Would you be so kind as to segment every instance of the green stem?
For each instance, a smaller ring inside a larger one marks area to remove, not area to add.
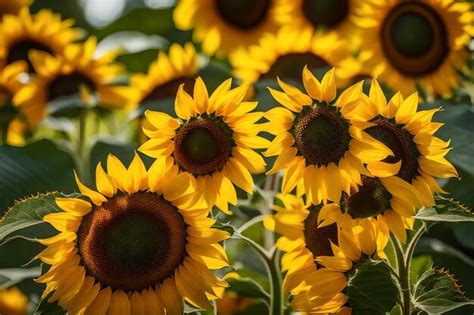
[[[409,273],[409,269],[406,268],[404,252],[403,247],[399,240],[392,234],[391,239],[394,246],[395,251],[397,260],[397,265],[399,277],[400,286],[402,295],[402,307],[404,315],[411,315],[411,297],[410,290]]]

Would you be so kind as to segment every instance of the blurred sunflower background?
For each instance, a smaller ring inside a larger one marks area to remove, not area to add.
[[[0,314],[111,314],[266,314],[276,309],[270,294],[277,285],[267,278],[268,266],[259,260],[251,247],[231,235],[232,231],[279,258],[280,251],[284,312],[360,314],[360,305],[351,300],[350,282],[357,268],[380,268],[379,261],[396,261],[395,246],[388,240],[391,234],[404,245],[414,238],[419,225],[413,218],[419,208],[434,208],[438,194],[448,193],[468,208],[474,209],[474,2],[449,0],[45,0],[0,0],[0,218]],[[461,283],[466,300],[474,298],[474,231],[471,218],[465,222],[442,222],[431,227],[419,240],[409,271],[414,284],[430,267],[445,268]],[[123,265],[108,265],[95,247],[113,251]],[[472,302],[459,302],[460,309],[442,309],[450,314],[474,313]],[[136,267],[140,258],[148,263],[128,274],[116,276],[125,265]],[[155,208],[181,214],[156,218],[148,214]],[[148,221],[163,220],[173,228],[153,230]],[[113,233],[123,228],[137,239],[125,241]],[[146,236],[163,240],[130,252],[129,248],[146,243]],[[110,228],[114,216],[135,215]],[[145,216],[132,205],[147,204]],[[381,314],[380,309],[362,309],[362,313]],[[38,194],[46,194],[44,203],[34,203]],[[112,240],[110,244],[97,245],[101,238]],[[85,229],[97,230],[98,235],[86,235]],[[27,200],[24,212],[14,211]],[[151,250],[167,258],[164,264]],[[75,271],[71,280],[62,273]],[[407,311],[393,308],[392,315]],[[135,279],[127,285],[126,276]]]

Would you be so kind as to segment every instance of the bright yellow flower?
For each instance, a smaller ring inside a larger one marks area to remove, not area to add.
[[[234,69],[234,72],[241,80],[250,84],[260,80],[280,78],[284,80],[290,79],[300,81],[302,71],[305,65],[312,71],[318,68],[326,67],[339,66],[344,59],[348,57],[347,49],[348,43],[340,38],[336,33],[325,35],[319,34],[314,34],[310,28],[302,29],[304,30],[287,27],[283,27],[277,34],[267,34],[260,40],[259,45],[254,45],[247,48],[238,50],[230,56],[230,61]],[[337,72],[338,79],[347,78],[351,76],[351,69],[347,67]]]
[[[28,7],[32,2],[32,0],[0,0],[0,20],[4,15],[9,14],[18,14],[23,7]]]
[[[474,33],[474,14],[472,10],[472,4],[466,2],[430,0],[422,1],[371,0],[367,2],[361,10],[357,22],[362,28],[361,48],[368,56],[366,66],[374,76],[378,76],[388,84],[395,91],[400,90],[405,95],[415,92],[417,83],[430,95],[440,95],[444,97],[452,96],[452,89],[459,85],[461,77],[458,71],[468,71],[467,60],[469,55],[466,47]]]
[[[445,157],[450,150],[449,143],[438,138],[433,135],[443,124],[431,121],[433,116],[441,108],[417,111],[418,97],[416,92],[405,99],[398,92],[388,103],[377,81],[373,79],[369,96],[364,96],[361,105],[366,110],[358,114],[358,118],[372,124],[365,131],[391,149],[393,155],[379,163],[368,164],[368,171],[381,179],[366,178],[358,191],[350,193],[346,201],[341,201],[342,208],[356,217],[365,217],[383,214],[383,219],[394,234],[404,242],[406,238],[404,227],[412,227],[413,221],[412,217],[420,206],[430,207],[435,204],[432,192],[443,193],[435,178],[448,178],[458,176],[456,169]],[[341,211],[336,211],[328,215],[332,218],[328,222],[337,219],[337,214]],[[358,210],[350,211],[351,199]],[[399,171],[393,172],[389,163]]]
[[[129,87],[116,85],[112,82],[125,72],[123,65],[112,62],[118,52],[109,52],[98,58],[93,58],[96,48],[96,38],[90,37],[84,44],[72,44],[65,48],[64,53],[55,57],[45,52],[35,50],[30,53],[30,59],[38,75],[15,95],[14,102],[20,104],[34,104],[38,109],[44,111],[48,103],[61,97],[68,96],[79,92],[84,103],[89,104],[93,93],[97,99],[98,106],[106,108],[119,108],[133,105],[137,98],[137,91]]]
[[[9,288],[4,290],[0,290],[0,314],[9,315],[23,315],[27,314],[28,299],[18,288],[14,287]]]
[[[298,186],[299,191],[306,193],[307,197],[313,204],[325,203],[329,200],[338,202],[342,192],[350,193],[350,189],[361,182],[361,175],[371,176],[362,164],[387,164],[388,171],[397,172],[396,165],[380,162],[392,153],[390,149],[367,134],[363,129],[369,126],[365,120],[356,119],[365,109],[359,105],[362,95],[362,82],[352,86],[344,91],[334,103],[336,92],[334,69],[326,73],[321,83],[314,76],[306,66],[303,72],[303,81],[306,93],[295,87],[278,80],[283,92],[270,89],[272,96],[285,107],[277,107],[268,111],[264,116],[270,121],[264,125],[264,130],[276,136],[264,154],[268,156],[278,156],[269,174],[284,170],[282,189],[283,194],[289,193]]]
[[[266,217],[264,223],[266,228],[281,235],[276,244],[277,248],[285,252],[282,258],[282,271],[286,273],[283,285],[284,292],[292,294],[293,298],[290,304],[293,309],[297,311],[316,313],[339,313],[349,298],[344,294],[344,290],[347,286],[347,278],[345,273],[360,261],[363,255],[385,258],[383,251],[388,241],[388,231],[385,225],[377,223],[373,218],[362,221],[353,220],[347,215],[342,216],[338,222],[323,226],[319,224],[321,211],[321,206],[307,206],[300,197],[292,195],[281,195],[277,197],[281,200],[283,206],[274,206],[275,214]]]
[[[257,43],[259,39],[263,34],[276,31],[279,25],[274,18],[279,10],[278,1],[274,0],[180,0],[173,14],[174,21],[177,27],[182,30],[189,30],[194,29],[193,34],[194,40],[202,44],[202,48],[204,52],[210,55],[217,53],[221,55],[227,54],[239,46],[246,46]]]
[[[279,22],[283,24],[289,25],[293,28],[299,28],[304,29],[308,28],[326,33],[335,33],[343,39],[348,40],[352,37],[356,30],[354,19],[363,0],[333,0],[329,1],[321,0],[294,0],[290,1],[284,0],[278,0],[281,8],[276,17]],[[345,48],[349,51],[353,51],[354,47],[349,45]]]
[[[170,157],[158,158],[148,171],[137,154],[127,169],[116,157],[109,155],[106,173],[99,162],[96,171],[97,192],[87,187],[75,176],[80,191],[88,199],[68,198],[57,198],[56,203],[64,212],[48,214],[43,218],[61,233],[51,238],[39,240],[42,244],[48,246],[36,257],[52,267],[36,281],[47,284],[43,296],[49,296],[48,302],[58,301],[59,305],[71,313],[90,314],[166,314],[181,314],[183,310],[183,299],[198,308],[211,308],[210,301],[221,297],[227,284],[210,271],[228,266],[225,250],[218,243],[229,237],[228,233],[211,227],[216,221],[208,217],[208,205],[196,197],[196,181],[188,174],[179,172]]]
[[[175,102],[175,111],[179,119],[174,118],[164,113],[159,112],[147,111],[145,115],[148,121],[143,128],[144,132],[150,139],[140,147],[140,151],[152,157],[166,156],[171,158],[181,171],[191,175],[196,179],[198,187],[205,187],[202,192],[209,206],[215,205],[224,212],[228,213],[228,203],[237,204],[235,185],[249,193],[253,192],[253,180],[251,174],[265,172],[265,163],[263,159],[254,149],[260,149],[268,146],[268,141],[258,136],[260,129],[255,123],[264,115],[260,112],[250,112],[257,106],[257,102],[243,102],[249,86],[243,85],[231,90],[231,79],[225,80],[209,97],[206,85],[199,76],[194,83],[194,94],[192,98],[185,90],[184,85],[180,85]]]
[[[17,61],[0,70],[0,114],[5,120],[9,120],[9,125],[7,137],[7,143],[15,145],[21,145],[24,141],[23,136],[24,132],[28,131],[38,124],[42,117],[42,111],[37,107],[30,103],[21,104],[13,103],[13,96],[22,88],[21,77],[27,69],[27,64],[23,61]]]
[[[183,47],[175,43],[170,46],[168,56],[164,52],[160,52],[156,60],[150,64],[147,74],[134,74],[131,78],[131,86],[139,91],[137,103],[142,103],[150,101],[154,101],[169,97],[174,97],[176,94],[180,85],[185,83],[187,87],[191,88],[194,83],[194,79],[199,71],[198,60],[198,55],[194,47],[191,43],[187,43]]]
[[[58,54],[62,53],[67,45],[81,38],[81,33],[78,29],[70,28],[74,23],[72,19],[65,20],[61,20],[61,16],[49,10],[44,9],[40,11],[35,15],[31,15],[28,8],[24,6],[21,10],[18,16],[8,14],[4,16],[0,28],[0,65],[3,66],[19,60],[25,60],[29,66],[29,72],[34,72],[28,55],[30,50],[38,50],[54,54]]]

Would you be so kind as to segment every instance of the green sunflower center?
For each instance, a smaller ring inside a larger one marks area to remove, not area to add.
[[[14,62],[20,60],[27,62],[28,66],[28,71],[33,74],[35,71],[31,62],[29,61],[28,54],[30,50],[36,50],[43,51],[52,54],[54,53],[45,45],[33,40],[25,39],[17,42],[12,45],[9,49],[7,59],[7,65]]]
[[[175,147],[174,156],[179,166],[183,169],[195,175],[202,175],[209,174],[222,169],[230,156],[233,145],[232,136],[232,130],[223,122],[221,118],[208,116],[195,117],[189,120],[183,127],[178,130],[175,140]]]
[[[95,90],[95,83],[84,75],[78,72],[71,72],[73,73],[58,76],[52,81],[48,84],[48,100],[50,101],[54,100],[59,97],[71,95],[79,92],[82,85],[86,86],[91,90]]]
[[[387,120],[386,118],[378,117],[370,122],[377,124],[376,125],[365,130],[370,135],[383,143],[392,150],[394,156],[387,157],[383,162],[393,163],[401,161],[401,167],[397,176],[410,183],[418,174],[418,159],[420,154],[412,135],[404,128],[398,125],[393,121]]]
[[[296,124],[294,128],[294,133],[297,147],[308,163],[320,166],[329,164],[333,162],[338,163],[339,161],[349,149],[350,136],[349,131],[349,124],[336,109],[329,105],[318,104],[315,108],[308,110]]]
[[[304,234],[306,246],[312,253],[314,257],[323,256],[330,256],[334,254],[331,247],[331,242],[338,246],[337,231],[337,226],[335,223],[327,226],[322,227],[318,227],[317,220],[318,214],[320,210],[321,206],[313,206],[309,208],[310,213],[304,222]]]
[[[320,27],[318,26],[329,28],[333,27],[345,20],[349,12],[349,0],[304,0],[302,9],[304,14],[308,20],[312,23],[314,27]]]
[[[182,262],[186,253],[186,226],[183,218],[176,207],[156,194],[140,192],[129,195],[117,195],[101,206],[96,208],[84,218],[78,232],[78,241],[79,253],[87,272],[102,283],[115,289],[130,290],[138,290],[160,283],[171,274]]]
[[[267,14],[271,4],[271,0],[215,0],[217,11],[223,18],[227,22],[233,26],[242,29],[250,29],[258,25],[263,22]]]
[[[162,100],[162,99],[170,97],[175,97],[177,93],[178,89],[181,84],[185,84],[184,87],[185,91],[191,94],[194,87],[195,80],[193,78],[185,77],[180,77],[160,85],[156,87],[152,90],[143,98],[142,103],[146,102]]]
[[[269,70],[261,75],[259,79],[275,79],[277,76],[284,80],[292,79],[299,82],[301,79],[301,75],[303,68],[307,65],[309,70],[313,70],[328,66],[329,64],[325,60],[318,56],[312,53],[290,53],[278,57],[271,66]]]
[[[442,64],[446,57],[448,52],[448,41],[446,27],[442,19],[437,12],[428,5],[421,2],[403,2],[396,6],[389,12],[382,25],[381,38],[383,49],[390,63],[401,72],[408,75],[420,75],[429,73],[435,70]]]
[[[348,213],[354,218],[367,218],[376,216],[384,212],[385,210],[390,209],[391,194],[385,189],[379,179],[366,177],[362,177],[362,184],[359,188],[358,191],[352,190],[350,196],[344,193],[342,199],[341,206],[344,211]]]

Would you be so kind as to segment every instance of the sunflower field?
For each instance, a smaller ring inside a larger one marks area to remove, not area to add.
[[[433,0],[0,0],[0,315],[51,314],[112,315],[217,314],[221,315],[360,314],[474,314],[474,34],[474,1]]]

